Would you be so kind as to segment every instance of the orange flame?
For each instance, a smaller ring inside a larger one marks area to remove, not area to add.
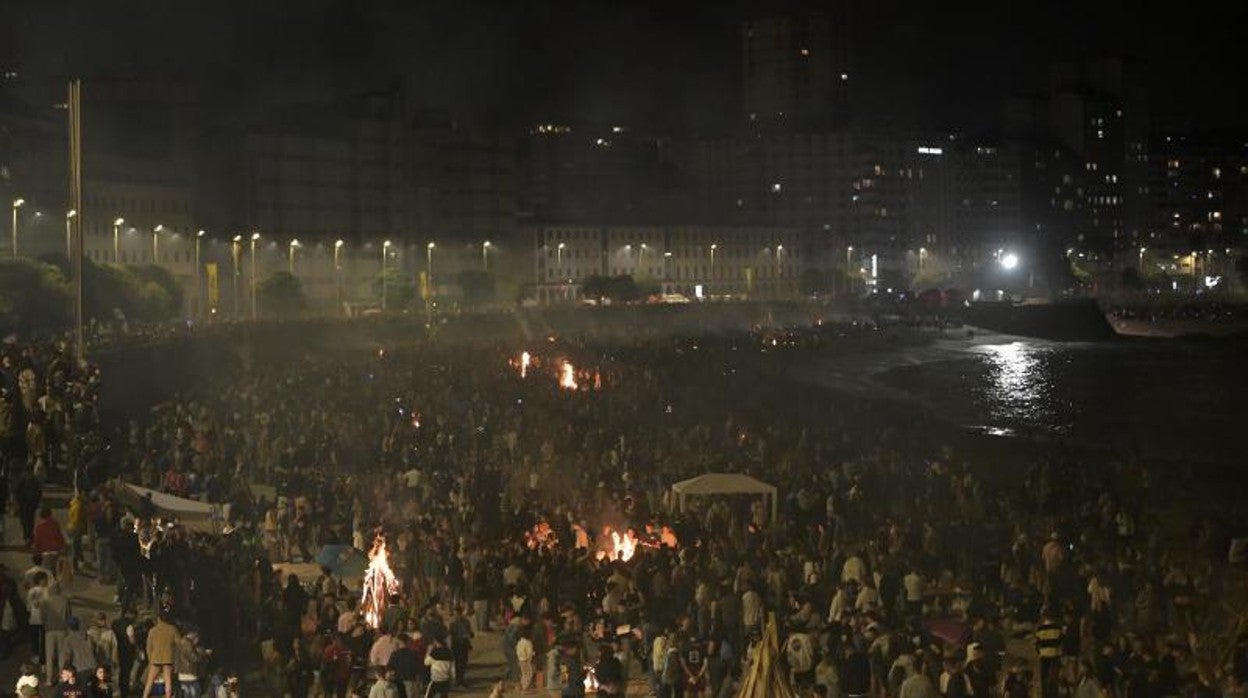
[[[606,560],[627,562],[633,558],[636,553],[638,547],[641,543],[632,530],[621,533],[608,526],[603,529],[604,540],[610,540],[610,545],[599,549],[595,556],[599,560]]]
[[[361,609],[366,623],[374,629],[378,628],[389,600],[389,596],[399,591],[400,585],[388,563],[388,558],[384,537],[378,535],[369,554],[369,564],[365,571],[361,601]]]
[[[574,391],[578,389],[578,385],[576,379],[575,367],[565,359],[561,364],[560,371],[560,377],[559,382],[562,389],[570,390]]]

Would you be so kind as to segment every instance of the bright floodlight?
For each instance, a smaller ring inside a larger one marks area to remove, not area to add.
[[[1013,253],[1009,253],[1002,256],[1000,260],[1000,263],[1005,270],[1013,270],[1019,265],[1019,256]]]

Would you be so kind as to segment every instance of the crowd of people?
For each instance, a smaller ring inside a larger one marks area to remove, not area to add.
[[[23,676],[90,687],[109,680],[109,694],[144,696],[175,681],[186,696],[237,694],[236,670],[258,662],[264,695],[412,698],[483,685],[470,664],[482,633],[496,634],[507,667],[501,690],[616,695],[642,683],[656,696],[731,696],[758,653],[769,622],[779,631],[783,664],[799,694],[838,698],[1024,698],[1242,695],[1248,672],[1248,643],[1234,643],[1225,601],[1237,599],[1226,551],[1241,522],[1210,507],[1191,529],[1169,537],[1160,517],[1174,510],[1162,470],[1127,461],[1094,465],[1055,449],[997,469],[942,444],[942,428],[921,416],[906,424],[894,406],[831,394],[786,379],[786,368],[819,353],[875,350],[896,341],[877,328],[826,325],[792,330],[671,335],[632,325],[622,332],[500,341],[461,335],[383,346],[348,341],[212,378],[106,435],[94,410],[98,372],[27,350],[6,359],[3,376],[12,421],[4,458],[25,540],[38,557],[22,577],[3,576],[7,648],[27,644],[43,663]],[[778,518],[750,497],[713,497],[678,512],[669,492],[674,481],[712,471],[746,472],[779,487]],[[83,571],[118,584],[118,614],[87,621],[62,607],[58,581]],[[221,519],[205,525],[180,520],[111,476],[169,495],[223,505]],[[59,474],[76,484],[60,546],[41,512],[41,482]],[[395,583],[362,598],[359,578],[383,548]],[[637,544],[630,556],[616,542],[621,534]],[[43,448],[28,432],[44,425]]]

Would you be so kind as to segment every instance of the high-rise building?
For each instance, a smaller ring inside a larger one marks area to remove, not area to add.
[[[521,216],[528,221],[563,223],[584,221],[630,223],[655,220],[665,214],[673,184],[674,168],[671,162],[670,145],[666,138],[640,133],[622,125],[565,125],[552,123],[533,126],[520,146]]]
[[[849,118],[849,101],[850,67],[848,2],[839,0],[825,13],[767,17],[746,21],[742,28],[742,53],[743,115],[749,126],[758,129],[822,129],[844,126]]]
[[[1059,64],[1052,67],[1048,104],[1049,138],[1051,142],[1078,158],[1083,169],[1079,191],[1081,215],[1074,229],[1067,232],[1067,244],[1102,254],[1135,246],[1145,234],[1150,218],[1147,179],[1149,117],[1143,74],[1138,66],[1121,60],[1107,59],[1090,62]]]
[[[409,230],[410,215],[404,169],[404,131],[401,99],[397,93],[372,93],[331,105],[320,105],[295,109],[249,129],[243,139],[238,197],[245,227],[279,238],[330,239],[347,236],[358,240],[402,235]]]
[[[1151,145],[1148,191],[1155,216],[1140,246],[1180,254],[1203,250],[1207,254],[1226,254],[1227,248],[1240,249],[1248,245],[1248,144],[1241,139],[1205,134],[1171,133],[1154,138]]]
[[[412,118],[408,166],[414,190],[412,219],[416,230],[423,235],[466,242],[499,241],[513,238],[517,211],[516,150],[513,139],[467,126],[444,114],[423,112]]]

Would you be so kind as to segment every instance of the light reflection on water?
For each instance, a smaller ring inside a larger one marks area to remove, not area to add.
[[[980,404],[984,406],[993,424],[985,427],[985,431],[1001,435],[1012,433],[1013,429],[1003,425],[1046,425],[1062,432],[1064,426],[1053,412],[1051,402],[1051,371],[1045,369],[1047,360],[1052,358],[1050,350],[1042,345],[1020,341],[1005,344],[980,345],[973,350],[982,355],[986,366],[986,375],[973,389]]]
[[[992,386],[998,404],[1027,405],[1036,401],[1041,388],[1037,384],[1040,378],[1035,370],[1039,362],[1033,349],[1023,342],[1013,342],[1009,344],[983,346],[990,362]]]
[[[881,385],[911,395],[947,419],[984,434],[999,436],[1054,437],[1119,449],[1122,453],[1196,459],[1207,462],[1241,460],[1238,435],[1248,410],[1248,344],[1241,341],[1213,342],[1140,342],[1065,344],[1034,339],[987,344],[939,346],[925,355],[915,354],[886,366],[887,357],[876,357],[880,370],[871,377]]]

